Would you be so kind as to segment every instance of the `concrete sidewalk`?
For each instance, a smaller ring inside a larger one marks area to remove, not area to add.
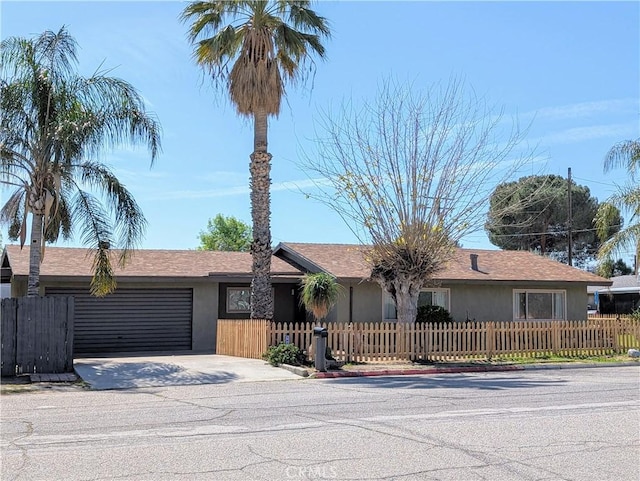
[[[150,356],[142,355],[102,358],[83,358],[74,360],[74,367],[77,374],[93,389],[99,390],[203,384],[219,384],[233,382],[240,382],[301,379],[298,375],[281,368],[274,367],[261,360],[209,354],[205,355],[154,355]]]

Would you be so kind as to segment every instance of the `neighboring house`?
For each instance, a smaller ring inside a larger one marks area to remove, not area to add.
[[[124,271],[116,267],[117,290],[104,298],[90,297],[91,257],[86,249],[48,247],[41,266],[40,289],[42,295],[72,295],[76,297],[74,348],[76,355],[152,350],[214,352],[217,319],[248,319],[251,273],[251,257],[249,253],[200,251],[137,250]],[[458,249],[456,258],[436,278],[434,284],[421,292],[419,304],[434,304],[448,308],[455,320],[506,321],[522,319],[582,319],[586,317],[587,285],[608,286],[611,281],[528,252]],[[366,247],[355,245],[281,243],[274,250],[272,265],[275,320],[279,322],[301,321],[308,318],[299,303],[300,279],[304,273],[324,271],[334,275],[344,288],[342,296],[328,317],[328,321],[359,322],[395,321],[396,313],[393,301],[377,284],[368,280],[370,270],[364,258]],[[29,251],[8,245],[2,255],[2,284],[11,283],[11,296],[25,296],[28,274]]]
[[[640,280],[639,276],[633,275],[611,277],[612,285],[609,287],[601,287],[589,286],[588,290],[594,292],[594,304],[597,304],[598,312],[602,314],[628,314],[635,310],[640,308]],[[597,294],[597,303],[595,298]]]
[[[424,289],[420,296],[419,304],[434,304],[447,308],[455,320],[506,321],[525,319],[556,319],[579,320],[586,318],[587,294],[586,285],[608,286],[612,281],[529,252],[467,249],[458,249],[454,259],[447,268],[435,276],[433,286]],[[396,319],[395,307],[390,296],[382,291],[378,285],[368,280],[370,269],[364,258],[365,247],[356,245],[312,244],[280,243],[274,250],[274,255],[283,259],[302,270],[312,272],[324,271],[334,275],[344,287],[344,295],[329,316],[329,320],[364,322]]]

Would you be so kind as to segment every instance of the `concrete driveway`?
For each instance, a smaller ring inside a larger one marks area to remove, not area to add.
[[[141,354],[119,357],[103,357],[74,359],[74,367],[78,375],[94,389],[99,390],[203,384],[220,384],[224,383],[297,379],[301,379],[299,376],[282,368],[274,367],[262,360],[250,359],[212,354],[202,355],[185,354],[181,355],[152,355]]]

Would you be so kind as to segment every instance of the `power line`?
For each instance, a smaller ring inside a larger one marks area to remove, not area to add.
[[[547,232],[525,233],[503,234],[492,234],[493,237],[517,237],[536,236],[547,235],[551,236],[555,235],[568,234],[569,230],[557,230],[559,231]],[[572,230],[573,233],[578,233],[598,231],[596,228],[590,228],[588,229]],[[609,227],[622,227],[622,225],[612,225]]]
[[[609,183],[583,178],[575,176],[573,178],[577,180],[581,180],[581,181],[594,183],[603,185],[611,187],[618,187],[618,185],[614,183]]]

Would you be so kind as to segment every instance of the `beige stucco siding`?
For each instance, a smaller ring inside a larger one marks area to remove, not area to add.
[[[455,320],[462,321],[469,319],[474,319],[480,321],[507,321],[513,319],[513,302],[514,290],[518,289],[537,290],[562,290],[566,292],[566,307],[568,320],[581,320],[586,319],[586,307],[587,303],[586,286],[582,285],[535,284],[526,284],[498,284],[476,285],[442,285],[450,288],[450,296],[451,313]]]
[[[463,321],[467,319],[474,319],[480,321],[513,321],[513,303],[514,289],[564,290],[566,295],[567,320],[581,320],[586,319],[586,311],[587,299],[586,288],[585,284],[553,283],[538,284],[522,283],[463,284],[451,284],[443,283],[438,287],[450,289],[450,309],[452,317],[457,321]],[[352,322],[380,322],[382,318],[382,291],[377,284],[369,282],[360,283],[343,283],[344,291],[337,304],[328,317],[329,321],[349,322],[349,288],[352,287]]]
[[[382,315],[382,292],[377,284],[369,282],[344,282],[340,284],[343,288],[336,307],[331,311],[327,319],[332,322],[350,322],[380,322]],[[349,315],[350,307],[350,298],[351,296],[352,314],[351,320]]]

